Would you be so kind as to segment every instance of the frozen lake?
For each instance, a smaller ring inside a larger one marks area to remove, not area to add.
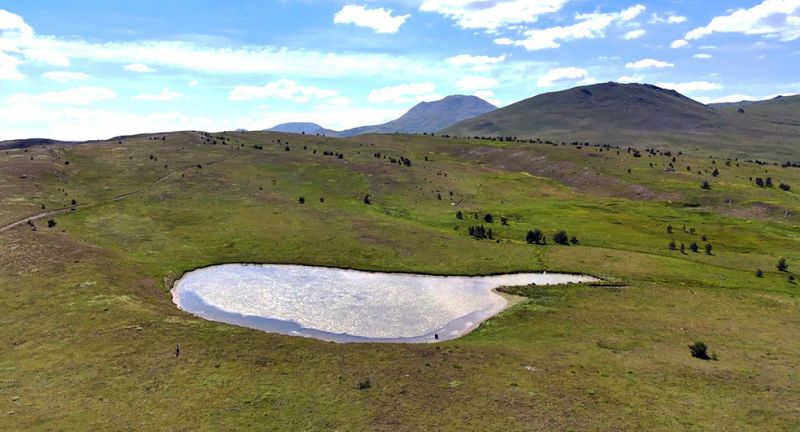
[[[339,342],[433,342],[435,333],[443,340],[456,338],[472,330],[481,322],[497,314],[507,306],[507,299],[493,291],[497,287],[535,284],[542,285],[589,282],[598,280],[589,276],[541,273],[526,273],[473,277],[383,273],[294,265],[223,264],[188,272],[173,286],[173,300],[181,309],[205,319],[273,332]]]

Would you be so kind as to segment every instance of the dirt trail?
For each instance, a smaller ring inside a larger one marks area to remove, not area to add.
[[[88,208],[102,204],[120,201],[135,195],[141,194],[144,190],[137,190],[119,195],[109,200],[101,201],[93,203],[88,203],[45,211],[24,218],[10,223],[0,227],[0,233],[10,230],[18,226],[44,218],[67,213],[80,209]],[[196,166],[198,164],[190,164],[174,170],[158,178],[150,183],[149,186],[155,185],[185,170]],[[220,163],[228,160],[242,153],[239,153],[220,159],[202,163],[202,165],[210,165]]]

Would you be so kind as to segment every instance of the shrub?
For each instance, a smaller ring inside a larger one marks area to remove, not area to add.
[[[371,380],[368,378],[366,378],[366,379],[360,382],[359,381],[358,388],[360,390],[366,390],[371,388],[372,386]]]
[[[560,230],[553,235],[553,241],[557,244],[564,245],[568,245],[569,243],[569,238],[565,230]]]
[[[759,278],[763,278],[763,271],[759,268],[760,269],[756,269],[755,276]]]
[[[713,358],[707,354],[707,346],[704,342],[698,341],[688,346],[690,350],[692,357],[704,360],[710,360]]]
[[[704,180],[701,185],[701,188],[705,190],[707,190],[711,189],[709,182]]]
[[[713,248],[711,244],[709,243],[708,242],[705,246],[705,251],[707,255],[712,255],[712,250]]]
[[[669,243],[669,249],[671,250],[675,250],[677,249],[676,242],[673,240],[672,239]]]
[[[463,220],[463,214],[459,209],[456,214],[456,218],[460,220]]]
[[[569,240],[572,245],[576,245],[579,244],[579,241],[577,237],[573,235],[573,236],[570,237],[570,240]]]
[[[689,247],[692,252],[697,253],[699,249],[699,247],[696,242],[692,242]]]
[[[545,240],[545,237],[542,232],[538,229],[533,230],[528,232],[526,236],[526,242],[529,244],[544,244]]]
[[[369,194],[368,194],[366,196],[365,194],[363,201],[365,202],[363,203],[369,205],[371,204],[371,200]]]
[[[790,191],[791,187],[787,184],[783,183],[780,183],[779,186],[780,189],[784,191]]]
[[[493,223],[494,219],[492,214],[486,214],[484,217],[484,221],[487,223]]]
[[[298,201],[300,204],[304,204],[305,202],[305,198],[301,196],[302,197],[299,197]]]
[[[666,229],[666,231],[668,234],[672,234],[673,232],[673,227],[670,225],[668,225]]]
[[[56,221],[52,219],[49,219],[47,222],[47,224],[48,228],[52,228],[56,226]]]
[[[787,271],[789,266],[788,265],[785,259],[786,258],[781,257],[776,265],[777,270],[782,272]]]

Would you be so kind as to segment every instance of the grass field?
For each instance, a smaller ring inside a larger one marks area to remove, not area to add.
[[[728,159],[725,152],[694,151],[668,155],[614,149],[401,135],[369,135],[351,139],[269,133],[223,133],[182,132],[71,146],[41,146],[0,152],[0,227],[47,210],[66,208],[65,212],[0,232],[0,343],[0,430],[409,430],[800,430],[800,284],[788,280],[800,266],[800,169]],[[461,339],[430,345],[336,344],[272,334],[205,321],[179,311],[171,302],[170,284],[186,270],[222,262],[298,263],[375,270],[468,275],[539,270],[585,273],[604,278],[616,286],[530,287],[522,292],[528,298]],[[573,246],[527,245],[524,234],[537,227],[549,237],[562,228],[581,241]],[[703,340],[718,356],[717,362],[691,358],[687,344]],[[496,240],[475,240],[466,233],[469,225],[490,225]],[[771,178],[775,187],[756,187],[754,177]],[[686,253],[667,248],[670,240],[686,245]],[[775,269],[780,256],[790,265],[787,273]],[[410,168],[390,161],[402,156],[411,160]],[[496,216],[493,225],[482,221],[486,212]],[[174,358],[175,343],[181,344],[182,357]],[[368,378],[371,388],[358,388]],[[687,249],[695,241],[699,253]]]

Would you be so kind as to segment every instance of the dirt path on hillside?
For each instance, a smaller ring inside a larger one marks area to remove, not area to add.
[[[135,195],[143,193],[143,190],[137,190],[126,193],[116,196],[109,200],[101,201],[93,203],[88,203],[45,211],[24,218],[10,223],[0,227],[0,233],[10,230],[18,226],[41,219],[49,217],[68,213],[79,209],[83,209],[109,203],[120,201]],[[171,177],[190,168],[197,166],[197,164],[190,164],[174,170],[160,177],[148,184],[148,186],[152,186],[158,184]],[[220,159],[202,163],[202,165],[212,165],[226,161],[241,154],[239,153]]]

